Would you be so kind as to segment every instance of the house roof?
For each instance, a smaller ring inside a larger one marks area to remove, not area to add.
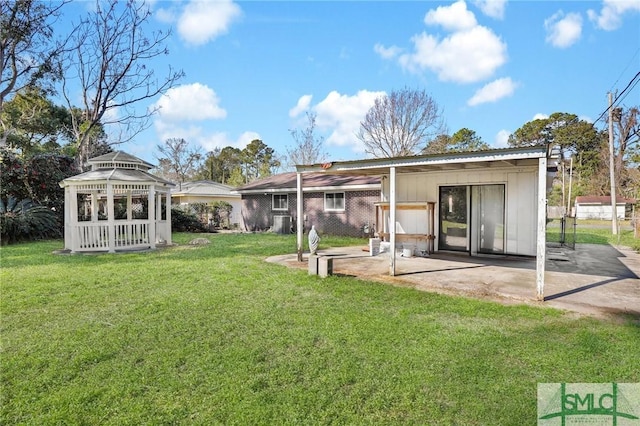
[[[231,186],[209,180],[201,180],[199,181],[195,181],[182,183],[179,189],[175,188],[172,192],[172,196],[185,196],[189,195],[198,196],[213,196],[236,197],[240,195],[231,192],[234,188]]]
[[[350,174],[367,175],[380,175],[389,173],[390,167],[395,167],[398,173],[480,168],[497,167],[504,165],[513,166],[531,164],[537,164],[538,158],[550,157],[547,146],[494,149],[488,150],[425,155],[333,162],[310,165],[296,165],[297,172],[316,172]],[[554,164],[548,164],[549,170],[554,168]]]
[[[603,205],[611,204],[611,196],[577,196],[575,200],[575,204],[605,204]],[[621,197],[623,196],[616,196],[616,204],[636,204],[636,199]]]
[[[303,176],[303,190],[306,191],[338,189],[345,190],[372,189],[380,189],[380,178],[373,176],[336,175],[325,173],[310,173]],[[265,192],[295,192],[297,187],[297,172],[288,172],[267,177],[236,188],[236,192],[242,194]]]

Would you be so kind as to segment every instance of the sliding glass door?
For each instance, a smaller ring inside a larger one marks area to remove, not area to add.
[[[448,186],[446,187],[440,187],[440,215],[439,238],[439,249],[445,250],[464,251],[469,251],[468,238],[468,193],[467,186]]]
[[[472,254],[481,253],[499,254],[504,253],[504,229],[505,187],[502,183],[494,185],[472,185],[446,186],[440,187],[439,200],[440,205],[439,226],[439,241],[438,246],[440,250],[466,251]]]
[[[505,189],[504,185],[481,185],[472,187],[472,228],[474,229],[475,239],[472,243],[472,255],[474,252],[491,254],[492,253],[499,254],[504,253],[504,209]]]

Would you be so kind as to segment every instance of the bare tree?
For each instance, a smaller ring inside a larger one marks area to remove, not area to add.
[[[150,63],[158,57],[169,54],[164,44],[171,33],[153,32],[146,34],[144,29],[152,13],[143,1],[128,1],[123,4],[116,0],[96,1],[96,9],[80,22],[73,36],[73,48],[67,59],[67,68],[75,74],[64,80],[63,90],[69,109],[73,109],[74,92],[77,86],[70,81],[76,79],[81,92],[82,114],[73,118],[72,129],[77,147],[77,161],[81,166],[89,154],[90,138],[93,128],[99,125],[117,124],[120,130],[117,140],[109,143],[116,144],[128,141],[149,126],[151,117],[158,109],[135,110],[135,105],[163,93],[175,85],[185,73],[170,68],[164,77],[158,77]]]
[[[293,169],[297,165],[304,165],[315,164],[324,161],[327,155],[323,148],[324,137],[316,137],[315,133],[316,121],[316,114],[312,112],[306,112],[308,123],[307,127],[303,130],[295,129],[289,131],[296,144],[292,147],[286,147],[287,157],[287,165]]]
[[[365,152],[377,158],[412,155],[426,146],[426,142],[431,139],[432,135],[442,134],[444,129],[442,113],[435,101],[426,91],[404,88],[381,97],[377,98],[360,125],[360,129],[356,136],[365,144]]]
[[[202,159],[202,153],[200,149],[192,147],[184,138],[170,138],[165,141],[164,145],[157,145],[157,149],[161,155],[156,155],[160,164],[159,171],[166,178],[170,180],[177,180],[180,187],[183,182],[195,175]]]
[[[64,48],[65,42],[54,42],[52,24],[57,18],[61,9],[69,0],[47,2],[38,0],[10,0],[0,2],[0,114],[3,109],[4,102],[10,95],[35,84],[40,84],[42,88],[47,88],[42,84],[47,78],[53,80],[61,74],[56,60]],[[0,136],[0,146],[6,145],[8,130],[5,122],[0,120],[2,130]]]

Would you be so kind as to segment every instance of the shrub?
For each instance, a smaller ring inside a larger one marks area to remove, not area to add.
[[[187,212],[177,207],[171,207],[171,215],[172,231],[177,232],[205,232],[206,228],[195,214]]]
[[[0,198],[0,242],[4,245],[21,241],[61,237],[61,226],[57,217],[56,213],[47,207],[35,204],[31,200],[27,199],[19,201],[11,197],[6,201]]]

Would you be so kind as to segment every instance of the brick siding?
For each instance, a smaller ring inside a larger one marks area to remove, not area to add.
[[[304,210],[305,219],[304,228],[306,233],[314,225],[320,234],[347,236],[364,236],[363,226],[367,224],[372,228],[375,222],[375,209],[374,202],[380,201],[380,190],[363,190],[359,191],[345,191],[345,211],[324,211],[324,192],[304,193]],[[280,215],[288,215],[292,217],[292,229],[295,233],[295,224],[297,213],[297,198],[296,193],[288,193],[288,211],[272,210],[272,194],[248,194],[242,195],[242,214],[245,230],[252,231],[263,231],[269,229],[273,224],[273,216]]]

